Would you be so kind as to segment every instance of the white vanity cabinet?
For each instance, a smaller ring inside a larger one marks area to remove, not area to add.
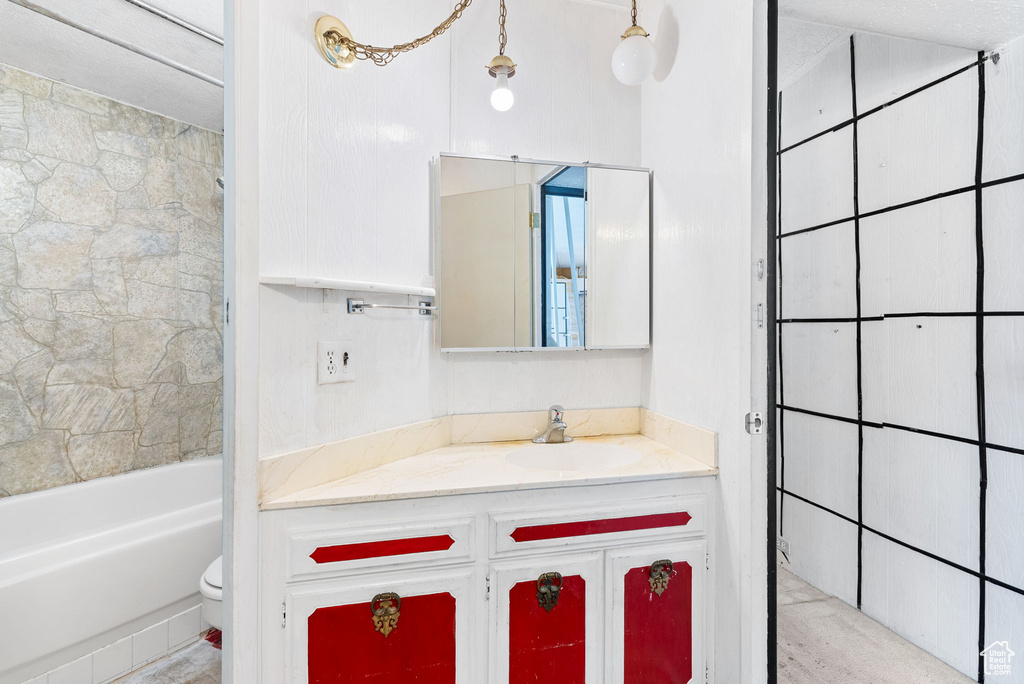
[[[262,682],[297,684],[400,681],[446,684],[551,682],[586,684],[709,681],[710,622],[713,594],[708,549],[714,478],[697,477],[604,485],[538,489],[264,511],[261,515]]]

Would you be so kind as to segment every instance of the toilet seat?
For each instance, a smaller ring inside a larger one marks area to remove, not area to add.
[[[219,557],[210,564],[201,577],[199,584],[199,590],[202,597],[202,615],[206,622],[218,629],[222,629],[222,595],[223,591],[222,570],[223,557]]]

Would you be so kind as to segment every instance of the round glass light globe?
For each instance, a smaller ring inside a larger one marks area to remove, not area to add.
[[[647,36],[635,35],[622,40],[613,52],[612,61],[612,69],[615,76],[620,82],[626,85],[638,85],[649,77],[653,72],[657,59],[656,49],[653,43]]]
[[[498,74],[496,86],[491,95],[490,101],[495,110],[502,112],[507,111],[514,105],[514,95],[508,86],[508,76],[505,74]]]

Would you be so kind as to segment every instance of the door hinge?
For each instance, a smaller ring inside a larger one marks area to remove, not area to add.
[[[485,601],[489,601],[490,597],[490,588],[491,590],[490,584],[491,584],[489,575],[485,577]]]
[[[763,417],[761,412],[751,412],[745,415],[745,427],[747,432],[752,435],[760,435],[763,431]]]
[[[705,684],[708,684],[709,680],[709,668],[710,666],[706,664],[705,669]]]
[[[281,624],[282,628],[285,628],[287,623],[287,605],[285,600],[282,600],[281,608],[282,612],[282,622]]]
[[[230,324],[230,300],[225,300],[225,325]]]
[[[765,276],[765,259],[758,259],[757,264],[757,277],[759,281],[763,280]]]
[[[706,551],[706,559],[705,557],[706,563],[706,570],[710,570],[710,553]]]

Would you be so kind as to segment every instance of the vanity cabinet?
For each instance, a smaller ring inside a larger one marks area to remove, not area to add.
[[[335,684],[408,681],[430,684],[521,684],[543,682],[578,684],[684,683],[709,681],[707,636],[712,593],[707,548],[709,480],[691,480],[576,487],[559,492],[551,490],[469,495],[264,512],[262,529],[263,587],[262,663],[263,683]]]

